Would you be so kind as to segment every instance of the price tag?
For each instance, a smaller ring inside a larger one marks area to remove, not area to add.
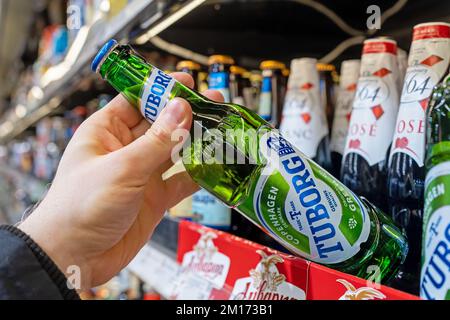
[[[211,292],[213,288],[213,283],[207,280],[203,277],[187,269],[181,272],[174,287],[174,290],[172,294],[172,298],[179,300],[207,300],[210,298]]]
[[[175,260],[151,246],[149,245],[145,245],[134,259],[129,265],[128,268],[143,280],[152,286],[159,293],[166,298],[169,298],[174,290],[175,285],[179,276],[181,267],[179,265]]]

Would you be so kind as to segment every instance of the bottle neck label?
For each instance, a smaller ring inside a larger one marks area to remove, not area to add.
[[[313,158],[317,155],[318,147],[323,138],[328,135],[328,125],[324,110],[320,102],[320,96],[319,92],[318,81],[310,82],[307,81],[299,86],[292,86],[286,93],[280,130],[284,137],[290,141],[302,151],[308,158]]]
[[[450,162],[445,162],[435,166],[427,173],[425,185],[425,196],[422,253],[422,262],[420,292],[421,297],[425,299],[442,300],[450,300],[450,217],[449,213],[450,209]]]
[[[259,108],[259,115],[265,120],[270,122],[272,119],[272,84],[271,77],[264,77],[262,82],[262,86],[261,90]]]
[[[223,96],[226,103],[231,102],[231,99],[229,87],[229,73],[225,72],[214,72],[209,74],[208,82],[209,84],[209,89],[212,89],[220,91]]]
[[[450,58],[450,38],[432,38],[426,37],[414,40],[411,46],[409,61],[410,65],[407,70],[404,81],[401,96],[399,111],[396,123],[391,152],[390,161],[395,153],[404,153],[412,157],[419,167],[424,166],[425,136],[425,116],[428,103],[433,88],[444,75],[448,67]]]
[[[344,154],[345,144],[347,136],[349,123],[351,117],[352,105],[355,94],[356,87],[356,83],[354,83],[349,85],[345,88],[339,88],[337,95],[336,108],[334,116],[331,138],[330,145],[330,150],[338,153],[342,155]]]
[[[347,138],[345,145],[344,157],[350,153],[356,153],[362,157],[372,166],[386,159],[388,149],[392,140],[398,108],[398,104],[399,96],[397,79],[398,75],[398,67],[395,55],[388,53],[372,53],[363,55],[362,60],[361,75],[358,81],[356,92],[353,103],[352,115],[350,121]]]
[[[144,85],[141,96],[140,109],[143,116],[151,123],[155,122],[162,110],[166,105],[170,98],[170,95],[173,87],[176,82],[177,81],[162,71],[154,67],[153,68]]]
[[[267,155],[267,165],[263,170],[255,185],[252,204],[255,213],[261,225],[281,243],[286,247],[299,255],[320,263],[333,264],[348,260],[359,252],[361,244],[367,240],[370,232],[370,219],[364,206],[354,194],[330,174],[308,159],[280,135],[276,129],[260,138],[260,149],[263,155]]]

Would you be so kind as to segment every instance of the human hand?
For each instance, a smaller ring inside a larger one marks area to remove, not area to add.
[[[19,227],[23,231],[29,235],[55,262],[63,273],[68,273],[68,267],[74,265],[81,269],[81,287],[84,289],[99,285],[109,280],[128,264],[148,240],[166,210],[196,191],[198,187],[186,172],[178,173],[163,181],[162,174],[173,165],[171,158],[172,149],[180,141],[171,141],[171,133],[177,129],[190,129],[192,120],[192,112],[188,103],[184,100],[177,98],[169,102],[152,127],[120,94],[104,108],[95,113],[80,126],[64,152],[54,180],[46,196],[36,209]],[[191,88],[194,83],[192,77],[184,73],[173,73],[173,77]],[[213,100],[224,100],[216,90],[203,93]]]

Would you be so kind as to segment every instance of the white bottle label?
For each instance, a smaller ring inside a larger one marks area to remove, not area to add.
[[[394,134],[390,158],[390,162],[394,153],[403,153],[408,154],[421,168],[424,164],[425,138],[425,114],[429,99],[433,88],[443,76],[449,65],[450,53],[450,38],[447,30],[447,37],[445,37],[445,32],[439,34],[438,30],[444,28],[450,29],[450,26],[436,25],[431,25],[420,27],[414,30],[414,39],[420,33],[420,38],[413,40],[411,47],[409,61],[409,66],[406,73],[401,97],[401,101]],[[430,37],[425,36],[430,33]]]
[[[346,88],[339,88],[337,96],[336,108],[333,123],[330,145],[330,150],[338,153],[342,155],[344,154],[345,144],[347,136],[348,131],[348,127],[350,122],[353,100],[355,95],[356,83]]]
[[[317,84],[308,83],[303,84],[300,88],[291,88],[287,91],[284,104],[282,121],[280,126],[280,130],[284,137],[290,141],[308,157],[313,158],[316,156],[318,147],[323,138],[328,135],[328,126],[324,111],[321,105]]]
[[[396,56],[396,45],[390,42],[375,42],[369,44],[368,51],[363,53],[361,64],[361,75],[358,81],[356,93],[353,103],[352,113],[344,153],[344,157],[350,153],[354,153],[358,154],[366,160],[371,166],[386,159],[389,146],[391,144],[398,108],[399,97],[397,80],[398,74],[398,68]]]
[[[151,123],[155,122],[162,110],[166,105],[170,97],[170,94],[174,84],[175,84],[176,80],[162,71],[154,67],[151,73],[143,87],[143,90],[141,94],[141,98],[140,107],[142,115]]]

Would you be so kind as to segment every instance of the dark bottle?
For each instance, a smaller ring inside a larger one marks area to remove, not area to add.
[[[209,192],[204,189],[201,189],[193,195],[192,202],[192,209],[197,221],[204,225],[218,229],[225,230],[230,230],[232,226],[232,218],[231,209],[226,206]],[[230,87],[230,68],[234,61],[231,57],[223,55],[214,55],[209,57],[208,61],[209,69],[208,83],[209,89],[217,90],[222,93],[225,102],[231,102]]]
[[[255,103],[254,94],[254,89],[251,80],[251,72],[247,71],[243,74],[242,78],[243,94],[244,106],[246,106],[252,110],[256,110],[257,112],[257,103]]]
[[[200,82],[199,75],[200,69],[201,71],[201,66],[197,63],[193,61],[188,60],[184,60],[177,63],[176,69],[177,71],[189,73],[193,78],[194,80],[194,89],[198,91]]]
[[[322,63],[317,63],[317,69],[319,73],[319,87],[322,107],[324,108],[327,119],[329,129],[331,130],[332,128],[333,121],[335,109],[335,86],[336,70],[334,65]]]
[[[237,104],[241,105],[245,105],[244,96],[244,75],[247,71],[243,68],[238,66],[231,66],[230,71],[230,90],[231,102]]]
[[[263,77],[260,96],[259,109],[258,114],[265,120],[272,124],[275,128],[279,128],[281,122],[283,105],[284,98],[286,90],[286,78],[283,73],[286,68],[284,64],[281,62],[273,60],[266,60],[261,63],[260,67]]]
[[[425,113],[432,89],[445,74],[450,61],[450,23],[434,22],[416,25],[413,31],[413,38],[411,46],[408,66],[401,95],[399,111],[396,123],[389,162],[388,179],[389,212],[396,223],[407,235],[410,242],[410,248],[408,255],[399,275],[398,288],[417,294],[419,290],[419,279],[423,217],[423,206],[425,170],[424,165],[425,139]]]
[[[347,60],[342,62],[340,80],[337,94],[336,105],[331,133],[330,145],[331,157],[333,168],[331,172],[335,177],[340,178],[341,165],[347,136],[351,113],[352,105],[356,90],[356,85],[358,80],[360,68],[360,59],[354,59],[352,60]]]
[[[278,249],[282,248],[279,244],[270,237],[261,231],[257,226],[244,216],[234,209],[231,210],[231,227],[230,232],[240,237],[265,245],[270,245]],[[250,79],[245,80],[244,75],[247,71],[243,68],[235,65],[230,67],[230,81],[229,85],[230,91],[231,102],[240,105],[244,105],[244,89],[246,85],[250,86]]]
[[[262,85],[262,74],[258,71],[254,70],[246,74],[250,83],[250,87],[245,88],[245,95],[246,107],[255,112],[259,114],[260,97]]]
[[[321,104],[319,88],[319,76],[316,67],[317,60],[312,58],[301,58],[292,60],[291,65],[291,70],[288,82],[288,87],[285,98],[283,110],[283,116],[280,131],[286,139],[291,142],[308,157],[312,159],[326,170],[330,171],[332,166],[329,148],[329,131],[325,111]]]
[[[387,204],[387,194],[382,191],[386,189],[387,159],[394,130],[399,98],[398,81],[397,46],[394,40],[380,38],[367,40],[364,43],[361,64],[360,74],[355,95],[343,159],[341,171],[341,181],[357,194],[367,198],[380,208],[386,210]]]

